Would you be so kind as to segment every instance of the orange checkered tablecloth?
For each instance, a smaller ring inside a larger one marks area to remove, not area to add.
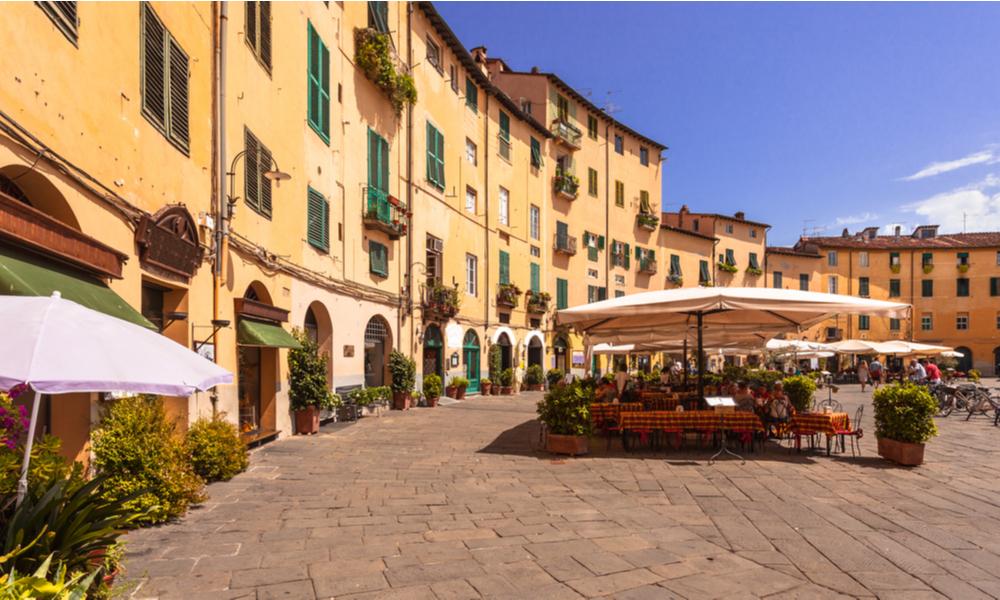
[[[683,430],[714,430],[725,429],[733,431],[764,431],[763,425],[756,414],[743,412],[721,413],[713,411],[663,411],[629,412],[621,411],[619,424],[623,429],[638,430],[664,430],[668,431]]]
[[[849,421],[849,414],[841,412],[839,413],[807,413],[797,414],[792,417],[790,425],[793,430],[810,431],[831,436],[835,435],[837,430],[844,430],[848,429]]]
[[[592,425],[599,428],[607,420],[611,420],[618,421],[621,411],[642,411],[643,407],[642,403],[593,403],[589,406]]]

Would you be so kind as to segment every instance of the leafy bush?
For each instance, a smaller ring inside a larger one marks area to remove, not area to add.
[[[874,416],[877,436],[907,443],[924,443],[937,434],[937,429],[933,417],[938,411],[939,406],[926,387],[907,382],[883,386],[874,392],[873,397]]]
[[[514,377],[514,372],[512,368],[507,368],[502,371],[500,375],[500,383],[501,387],[510,387],[513,385]]]
[[[175,427],[167,419],[162,400],[154,395],[120,399],[110,404],[104,417],[92,435],[94,465],[98,472],[106,476],[102,491],[107,501],[123,501],[129,510],[143,514],[138,523],[158,523],[183,515],[190,504],[203,501],[201,491],[203,483],[193,470],[182,440],[175,435]]]
[[[488,352],[488,362],[489,378],[494,382],[498,383],[501,375],[502,357],[499,345],[492,345]]]
[[[463,376],[455,376],[451,378],[449,385],[458,388],[467,388],[469,384],[469,380]]]
[[[789,376],[783,380],[783,388],[793,406],[797,412],[806,412],[811,408],[813,395],[817,388],[815,381],[811,378],[803,375]]]
[[[393,350],[390,355],[389,366],[392,378],[391,390],[395,393],[406,393],[411,392],[414,388],[416,376],[416,367],[415,362],[404,354],[397,350]]]
[[[329,358],[327,354],[320,351],[318,344],[300,330],[296,329],[294,334],[301,347],[290,349],[288,356],[289,374],[289,398],[291,410],[296,411],[311,407],[330,410],[336,407],[334,396],[327,383],[327,375]]]
[[[553,387],[537,405],[537,411],[540,419],[546,426],[551,433],[562,435],[589,435],[591,428],[589,406],[594,398],[593,389],[578,381],[566,385]]]
[[[480,383],[481,387],[491,386],[493,382],[488,378],[481,378]]]
[[[536,364],[528,367],[525,373],[523,381],[528,385],[538,385],[543,383],[544,379],[544,373],[542,367]]]
[[[967,373],[967,377],[971,380],[977,383],[981,380],[981,372],[976,369],[970,369]]]
[[[33,443],[28,475],[29,494],[37,494],[38,490],[48,489],[55,481],[69,479],[81,484],[83,480],[83,469],[81,463],[71,462],[60,454],[61,440],[53,435],[45,435]],[[16,494],[18,481],[20,477],[24,453],[24,444],[19,444],[11,451],[5,446],[0,447],[0,498],[8,498]]]
[[[549,370],[546,374],[546,379],[550,387],[554,387],[563,380],[564,374],[562,370],[553,368]]]
[[[348,399],[355,404],[359,406],[366,406],[374,404],[385,404],[391,396],[391,388],[387,386],[378,386],[367,388],[356,388],[348,393]]]
[[[30,575],[22,574],[15,568],[8,573],[0,574],[0,597],[4,600],[27,599],[52,600],[69,600],[84,599],[99,571],[94,571],[89,574],[83,572],[70,575],[67,580],[67,567],[63,564],[58,564],[55,572],[49,576],[52,560],[51,555]],[[4,557],[0,557],[0,565],[3,561]]]
[[[423,389],[424,395],[428,398],[436,398],[441,395],[442,387],[442,381],[440,376],[436,374],[430,374],[425,376],[423,382]]]
[[[744,380],[751,386],[763,386],[770,389],[776,383],[782,380],[785,376],[782,372],[776,370],[750,369],[746,372]]]
[[[200,418],[190,427],[186,435],[185,444],[191,459],[191,463],[196,474],[208,482],[219,481],[227,481],[247,468],[249,463],[248,452],[235,425],[218,416],[211,419]]]
[[[378,86],[389,98],[397,114],[400,114],[405,104],[414,104],[418,96],[412,76],[396,69],[391,56],[391,41],[388,35],[371,28],[357,28],[355,32],[356,51],[355,61],[366,77]]]

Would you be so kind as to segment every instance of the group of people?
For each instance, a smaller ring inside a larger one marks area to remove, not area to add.
[[[940,369],[933,360],[925,358],[912,359],[907,366],[906,375],[909,381],[916,383],[936,384],[941,382],[942,374]],[[865,391],[866,386],[871,385],[875,390],[888,376],[881,364],[876,357],[870,363],[864,360],[860,361],[857,368],[857,375],[861,388],[861,392]]]
[[[754,412],[765,422],[787,422],[795,411],[788,397],[784,392],[782,383],[777,381],[769,391],[763,384],[752,388],[746,382],[742,381],[736,384],[730,384],[721,390],[723,395],[732,397],[736,405],[736,410],[742,412]]]

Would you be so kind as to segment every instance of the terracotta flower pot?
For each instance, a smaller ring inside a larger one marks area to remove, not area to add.
[[[511,395],[513,390],[513,386],[501,386],[500,389],[500,394],[503,395]]]
[[[527,391],[542,391],[543,389],[543,384],[527,384]]]
[[[300,435],[308,435],[317,434],[319,427],[319,410],[314,406],[311,406],[295,411],[295,417],[296,433]]]
[[[491,395],[491,390],[492,384],[482,384],[481,382],[481,395],[487,396],[486,395]]]
[[[446,386],[446,394],[449,398],[458,399],[458,391],[457,393],[458,388],[455,386]]]
[[[925,444],[921,443],[912,443],[902,442],[886,438],[877,437],[878,449],[878,454],[884,458],[891,461],[904,466],[916,466],[922,464]]]
[[[436,407],[438,404],[439,399],[438,395],[433,397],[426,397],[426,402],[428,407]]]
[[[465,398],[466,392],[466,387],[462,386],[464,387],[458,387],[457,390],[457,394],[456,398],[460,400]]]
[[[411,394],[407,392],[393,392],[393,410],[408,410],[411,405]]]
[[[546,450],[551,453],[560,454],[565,454],[573,456],[581,455],[589,453],[589,440],[587,436],[565,435],[555,434],[549,433],[546,438]]]

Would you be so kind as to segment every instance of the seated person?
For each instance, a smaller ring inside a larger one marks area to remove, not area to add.
[[[748,386],[745,382],[740,382],[733,397],[736,404],[736,410],[743,412],[753,412],[756,401]]]
[[[595,396],[597,402],[618,402],[617,391],[614,381],[606,377],[601,379],[599,384],[596,389]]]

